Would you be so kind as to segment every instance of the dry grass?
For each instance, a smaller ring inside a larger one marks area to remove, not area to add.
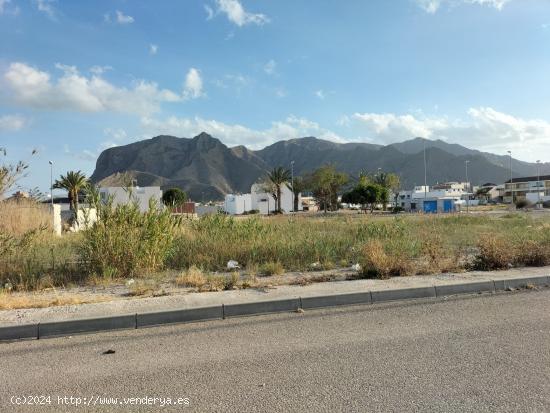
[[[265,276],[282,275],[285,271],[283,265],[278,261],[276,262],[267,262],[261,265],[260,264],[259,271],[260,275]]]
[[[129,285],[129,290],[128,295],[136,297],[137,296],[156,296],[154,297],[166,295],[166,292],[162,289],[160,287],[158,280],[154,279],[138,279]]]
[[[17,236],[21,235],[29,231],[42,227],[46,227],[51,228],[53,220],[49,205],[41,204],[29,199],[21,199],[19,200],[12,200],[0,202],[0,231],[9,234]]]
[[[406,256],[403,250],[394,249],[387,252],[388,247],[378,240],[374,240],[367,243],[363,249],[363,254],[359,262],[361,266],[361,272],[364,277],[374,277],[384,279],[394,276],[403,276],[414,275],[415,271],[410,257]]]
[[[528,266],[543,266],[550,265],[550,243],[543,242],[531,240],[525,240],[519,250],[518,250],[516,258],[516,263],[521,265],[522,264]]]
[[[29,295],[27,294],[20,294],[0,293],[0,310],[10,310],[26,308],[44,308],[56,306],[73,305],[110,301],[112,298],[105,296],[98,296],[88,297],[76,294],[74,295],[61,295],[53,297],[48,295],[36,294]]]
[[[192,266],[178,277],[176,278],[175,283],[177,286],[184,287],[191,287],[201,289],[207,282],[207,278],[201,269],[195,266]]]
[[[478,247],[479,251],[474,265],[476,269],[483,270],[496,270],[509,268],[513,267],[516,260],[518,250],[514,246],[508,239],[500,236],[496,236],[493,234],[483,234],[478,241]]]
[[[306,276],[302,276],[290,281],[288,284],[291,285],[295,285],[304,286],[316,283],[320,283],[333,281],[337,279],[339,275],[333,274],[320,274],[322,275]]]

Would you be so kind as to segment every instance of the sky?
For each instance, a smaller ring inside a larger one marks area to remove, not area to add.
[[[51,159],[55,176],[72,169],[92,174],[98,156],[104,149],[164,134],[190,138],[205,130],[229,146],[244,145],[256,150],[279,140],[310,136],[341,142],[395,143],[416,137],[437,139],[503,155],[509,150],[520,160],[550,162],[550,0],[179,0],[150,1],[146,0],[0,0],[0,146],[7,149],[7,162],[25,160],[31,164],[23,185],[49,191]]]

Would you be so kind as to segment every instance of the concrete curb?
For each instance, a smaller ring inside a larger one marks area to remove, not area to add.
[[[287,298],[278,300],[226,305],[222,304],[216,306],[135,314],[96,318],[83,319],[0,327],[0,341],[11,341],[25,339],[38,339],[42,338],[112,330],[134,329],[167,324],[196,322],[210,320],[221,320],[227,318],[293,311],[340,306],[347,306],[369,304],[400,300],[406,300],[426,298],[436,298],[445,296],[502,291],[511,288],[525,288],[530,285],[537,286],[550,286],[550,276],[540,276],[497,280],[404,289],[371,291],[355,293],[307,297]]]
[[[224,310],[223,311],[224,318],[271,313],[296,311],[301,307],[300,298],[296,298],[292,299],[286,299],[271,301],[256,302],[250,303],[225,305],[223,306]]]
[[[136,329],[136,314],[130,315],[125,315],[109,317],[81,319],[54,322],[40,323],[38,325],[37,339],[46,337],[63,336],[74,334],[112,330],[129,329]]]
[[[135,328],[140,328],[148,326],[152,326],[166,324],[181,323],[219,319],[223,318],[223,306],[216,306],[214,307],[206,307],[180,310],[164,311],[140,314],[136,314],[136,319]]]

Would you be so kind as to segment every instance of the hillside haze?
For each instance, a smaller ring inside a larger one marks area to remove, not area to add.
[[[91,180],[104,186],[121,186],[124,179],[136,179],[139,186],[179,187],[186,191],[192,199],[197,201],[222,199],[226,193],[248,193],[252,184],[262,178],[272,168],[279,166],[289,167],[293,160],[295,176],[306,174],[325,164],[332,164],[338,169],[348,173],[353,180],[361,171],[375,172],[380,168],[387,172],[394,172],[400,176],[404,188],[424,183],[424,147],[426,147],[427,175],[428,184],[447,181],[465,181],[465,161],[469,159],[468,174],[473,186],[487,182],[502,183],[510,177],[509,157],[472,150],[457,144],[450,144],[440,140],[434,141],[418,138],[385,146],[363,143],[336,143],[311,137],[276,142],[258,151],[254,151],[242,146],[230,148],[217,139],[204,132],[191,139],[163,135],[103,151],[98,158]],[[537,165],[513,159],[512,166],[515,177],[537,175]],[[550,173],[550,164],[542,164],[540,173]]]

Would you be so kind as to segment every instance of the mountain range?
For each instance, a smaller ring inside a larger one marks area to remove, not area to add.
[[[311,137],[279,141],[260,150],[253,151],[244,146],[228,147],[219,140],[204,132],[191,139],[163,135],[122,146],[107,149],[100,154],[91,180],[104,186],[117,186],[129,178],[136,180],[139,186],[179,187],[187,192],[191,199],[198,201],[222,199],[226,193],[248,193],[252,184],[264,176],[272,167],[283,166],[289,168],[293,160],[295,176],[304,175],[325,164],[333,164],[336,168],[349,174],[352,182],[361,171],[375,173],[378,169],[399,174],[403,188],[424,184],[424,147],[426,158],[428,185],[440,182],[466,180],[465,161],[468,161],[468,176],[473,186],[488,182],[501,183],[510,178],[510,157],[475,150],[438,140],[418,138],[385,146],[365,143],[336,143]],[[537,164],[512,159],[513,176],[537,176]],[[550,174],[550,163],[540,165],[541,174]]]

